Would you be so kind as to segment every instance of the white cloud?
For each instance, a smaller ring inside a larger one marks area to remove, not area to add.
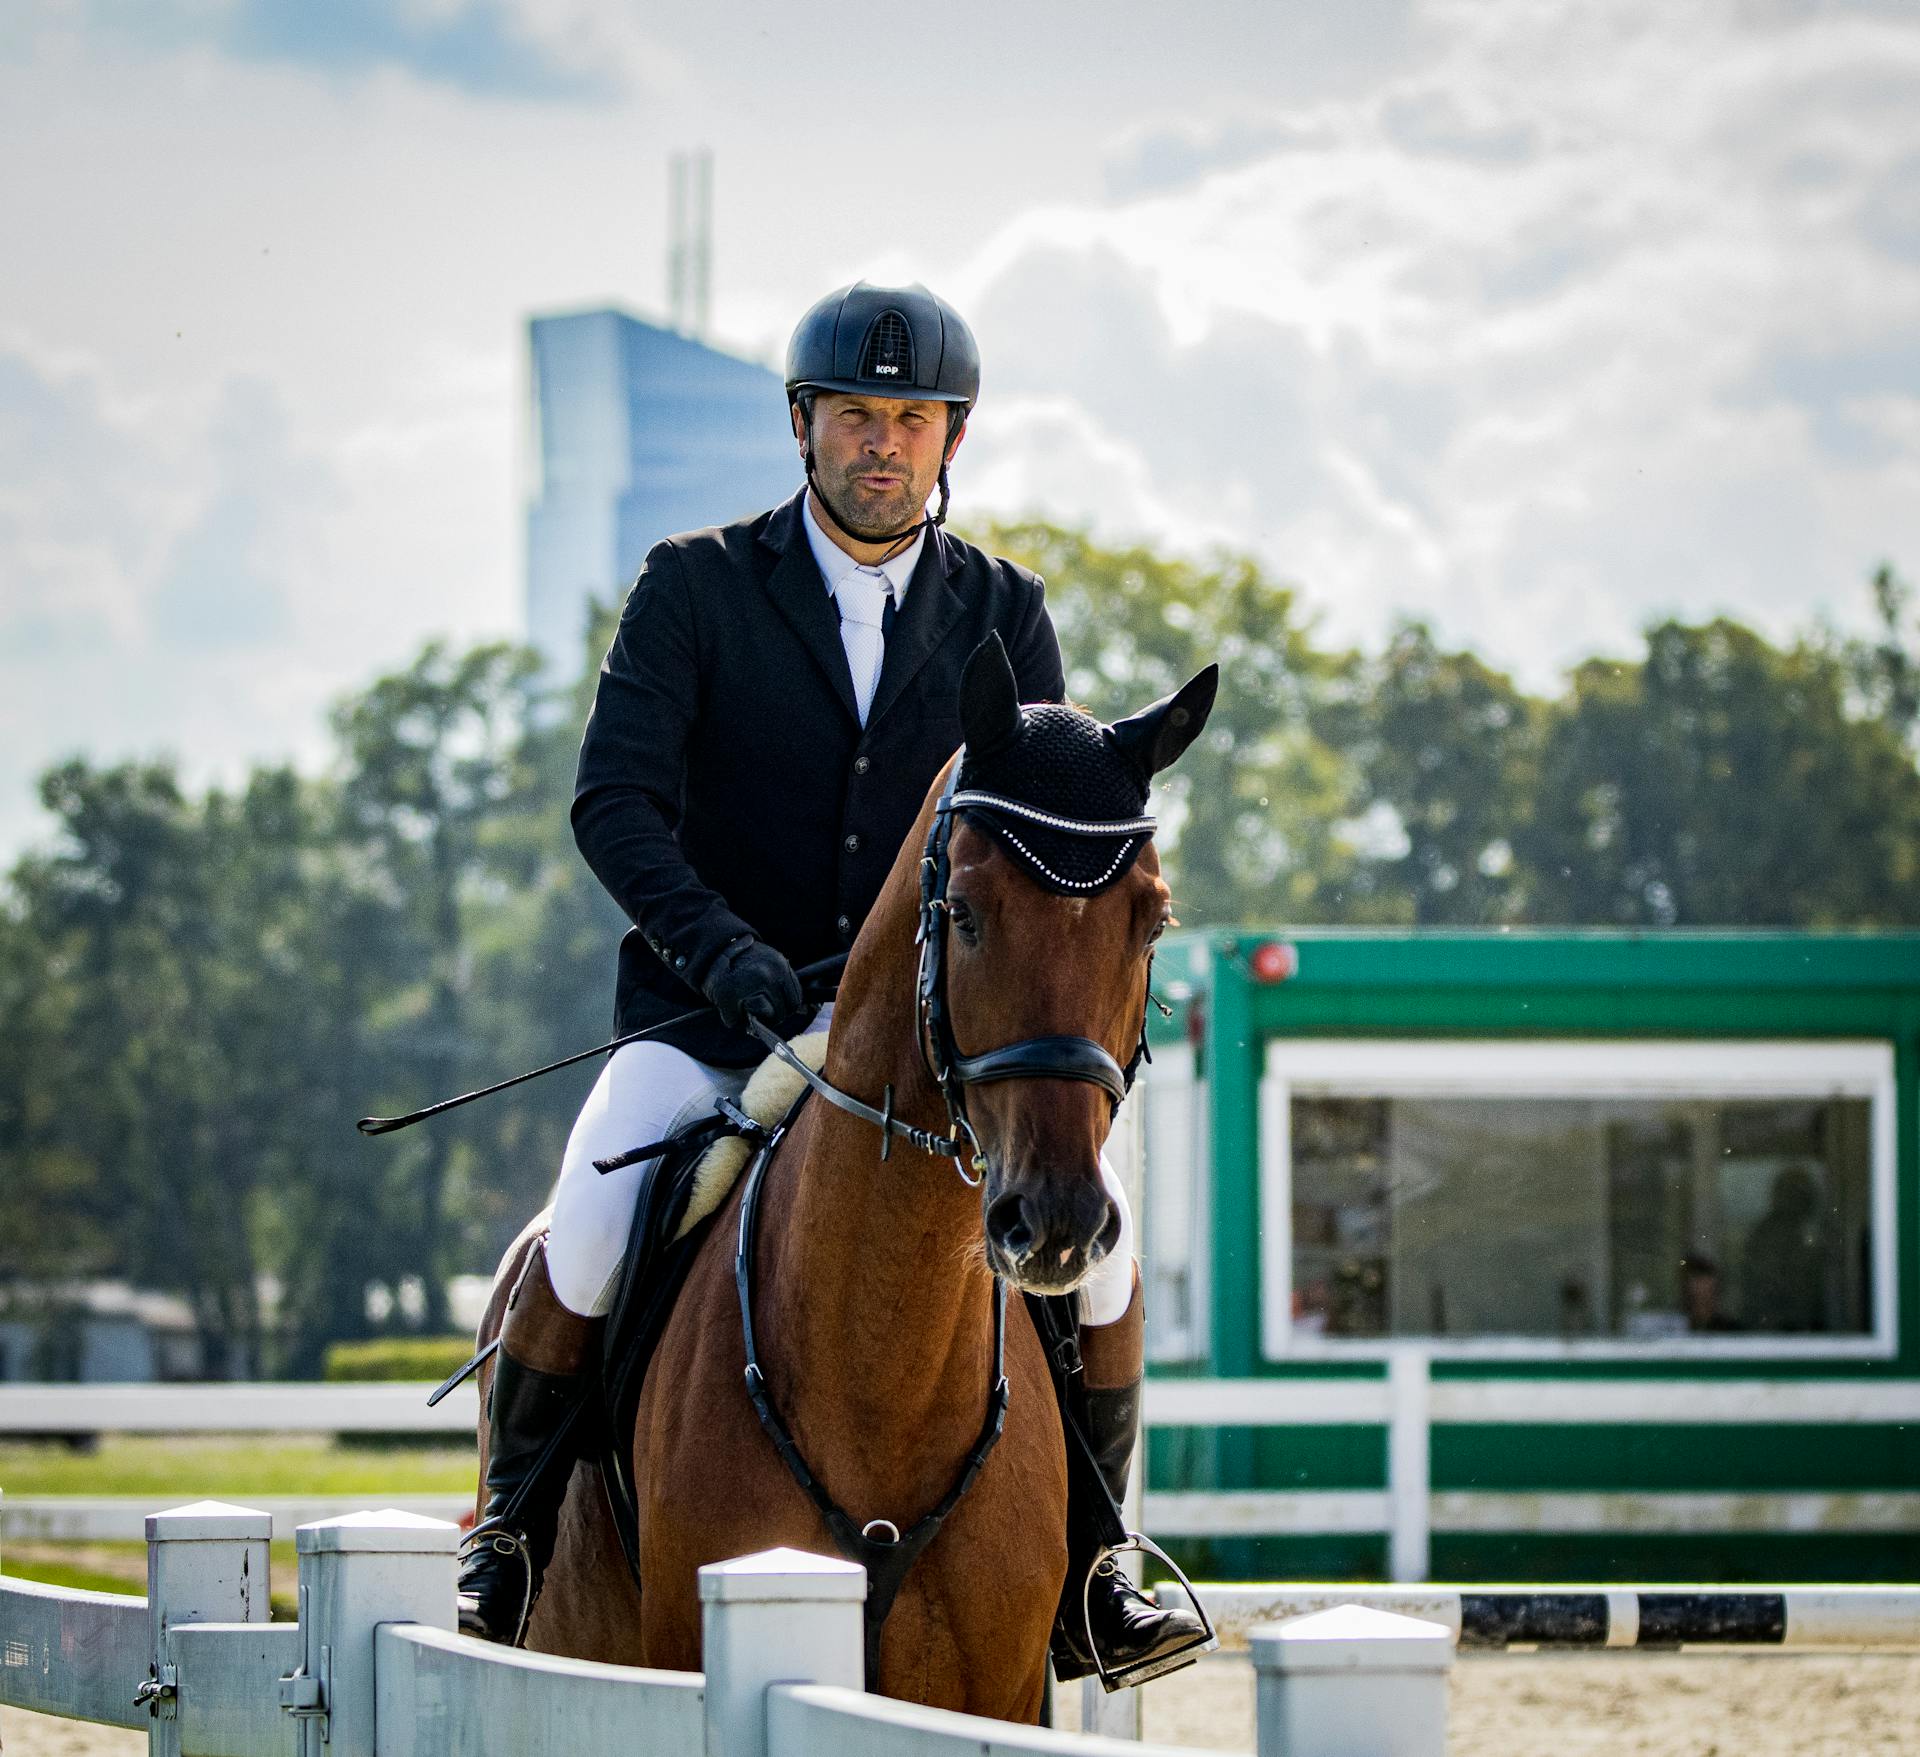
[[[1253,547],[1328,611],[1331,632],[1366,637],[1410,609],[1542,682],[1563,659],[1628,639],[1647,614],[1734,609],[1777,629],[1862,606],[1861,577],[1883,555],[1920,572],[1920,30],[1908,5],[1550,0],[1351,0],[1340,8],[1112,5],[1092,32],[1079,12],[988,0],[963,19],[876,35],[865,82],[908,100],[844,119],[845,45],[804,10],[754,4],[640,19],[618,0],[409,0],[408,42],[233,37],[246,6],[179,4],[105,33],[62,6],[0,50],[0,311],[0,766],[0,857],[20,840],[26,775],[58,751],[180,749],[204,772],[319,746],[323,704],[438,633],[477,638],[518,624],[524,315],[610,300],[659,309],[668,150],[716,146],[719,330],[777,359],[793,316],[827,287],[866,271],[925,278],[973,315],[986,353],[986,397],[956,474],[957,513],[1043,510],[1122,538]],[[516,92],[481,25],[504,46],[533,41],[540,78]],[[919,77],[938,46],[946,83]]]
[[[1232,540],[1232,531],[1185,517],[1156,494],[1150,461],[1136,448],[1112,437],[1080,404],[1065,398],[1018,397],[1001,401],[971,429],[963,451],[967,514],[983,510],[1006,518],[1057,517],[1060,506],[1075,506],[1091,524],[1147,536],[1180,548],[1195,549]]]
[[[1316,112],[1311,135],[1190,180],[1173,195],[1020,218],[983,250],[982,331],[1016,395],[1048,388],[1094,412],[1109,443],[1143,459],[1158,504],[1139,529],[1222,520],[1333,609],[1342,633],[1375,633],[1391,610],[1416,610],[1540,681],[1596,643],[1622,644],[1648,615],[1733,609],[1776,629],[1803,623],[1817,599],[1844,614],[1865,604],[1858,582],[1881,554],[1920,555],[1920,461],[1909,440],[1920,399],[1920,272],[1902,256],[1911,225],[1897,171],[1920,151],[1920,29],[1865,17],[1743,29],[1728,8],[1429,7],[1447,47],[1409,78]],[[1084,491],[1060,510],[1124,529],[1115,494]]]

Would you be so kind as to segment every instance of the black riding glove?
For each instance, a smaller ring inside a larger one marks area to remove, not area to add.
[[[703,989],[725,1025],[739,1029],[747,1016],[756,1017],[786,1037],[806,1024],[808,1013],[800,981],[789,961],[773,947],[756,938],[747,938],[723,952],[708,974]]]

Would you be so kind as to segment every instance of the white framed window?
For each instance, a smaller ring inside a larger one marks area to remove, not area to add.
[[[1191,1044],[1156,1046],[1153,1061],[1144,1064],[1122,1115],[1132,1111],[1141,1176],[1128,1189],[1134,1198],[1146,1312],[1146,1351],[1151,1362],[1180,1363],[1207,1359],[1209,1335],[1211,1196],[1206,1083],[1196,1078],[1196,1054]]]
[[[1379,1354],[1412,1343],[1442,1355],[1535,1357],[1890,1356],[1895,1350],[1895,1089],[1892,1045],[1876,1041],[1274,1039],[1269,1043],[1261,1094],[1262,1334],[1267,1356]]]

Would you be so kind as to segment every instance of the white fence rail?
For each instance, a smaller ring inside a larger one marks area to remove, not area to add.
[[[705,1738],[704,1678],[699,1674],[648,1671],[482,1646],[467,1638],[414,1624],[387,1624],[376,1631],[376,1668],[382,1700],[379,1727],[381,1757],[438,1757],[447,1752],[563,1753],[565,1757],[633,1757],[634,1752],[698,1753]],[[640,1727],[647,1733],[644,1746],[635,1736]]]
[[[431,1384],[406,1383],[264,1382],[153,1384],[12,1384],[0,1386],[0,1436],[30,1434],[245,1432],[405,1433],[473,1435],[478,1421],[477,1391],[470,1380],[432,1409],[424,1403]]]
[[[1761,1378],[1571,1378],[1552,1376],[1430,1379],[1424,1356],[1409,1349],[1395,1353],[1402,1377],[1195,1379],[1150,1378],[1146,1387],[1146,1421],[1152,1426],[1384,1424],[1413,1418],[1422,1380],[1432,1424],[1631,1424],[1920,1423],[1920,1380],[1869,1377],[1793,1380]],[[203,1384],[0,1384],[0,1434],[253,1432],[418,1433],[472,1434],[477,1420],[477,1392],[469,1381],[431,1410],[424,1403],[429,1383],[247,1382]]]
[[[169,1635],[176,1677],[174,1751],[201,1757],[296,1757],[300,1725],[280,1705],[279,1683],[303,1662],[302,1630],[294,1623],[203,1623],[174,1624]],[[158,1717],[150,1728],[150,1752],[160,1748],[161,1726]],[[179,1679],[190,1680],[187,1689],[179,1690]]]
[[[1221,1490],[1151,1492],[1145,1497],[1144,1524],[1155,1537],[1227,1537],[1330,1532],[1388,1534],[1393,1580],[1408,1584],[1428,1577],[1433,1531],[1644,1531],[1668,1533],[1748,1530],[1920,1533],[1920,1493],[1486,1492],[1431,1488],[1430,1431],[1438,1425],[1647,1425],[1896,1424],[1920,1422],[1920,1381],[1867,1378],[1821,1380],[1705,1379],[1434,1378],[1421,1350],[1395,1350],[1384,1379],[1152,1380],[1146,1390],[1146,1419],[1150,1427],[1381,1425],[1387,1429],[1387,1487],[1381,1491]]]
[[[119,1598],[0,1579],[0,1704],[148,1731],[150,1752],[167,1757],[442,1757],[553,1750],[575,1757],[704,1752],[707,1757],[1005,1757],[1029,1753],[1113,1757],[1142,1747],[1094,1735],[1047,1732],[881,1700],[859,1691],[865,1571],[841,1561],[778,1550],[701,1570],[706,1672],[678,1675],[506,1651],[453,1634],[456,1527],[401,1512],[357,1513],[299,1529],[299,1623],[267,1624],[266,1513],[208,1502],[149,1518],[149,1595]],[[1354,1749],[1346,1733],[1364,1725],[1373,1757],[1443,1757],[1445,1737],[1444,1665],[1453,1645],[1442,1624],[1355,1610],[1255,1631],[1261,1757],[1329,1757]]]
[[[1196,1585],[1225,1651],[1246,1650],[1251,1631],[1354,1603],[1443,1626],[1460,1646],[1475,1648],[1546,1645],[1556,1648],[1669,1649],[1678,1646],[1769,1646],[1792,1649],[1920,1650],[1920,1585],[1723,1586],[1715,1584],[1594,1584],[1449,1586],[1237,1582]],[[1177,1584],[1164,1583],[1155,1590],[1160,1603],[1186,1606],[1186,1595]]]
[[[1920,1491],[1869,1494],[1662,1492],[1509,1493],[1431,1489],[1430,1436],[1433,1425],[1920,1424],[1920,1381],[1865,1378],[1813,1380],[1701,1379],[1432,1378],[1422,1352],[1397,1350],[1383,1378],[1149,1380],[1145,1393],[1148,1427],[1377,1425],[1387,1429],[1387,1487],[1379,1490],[1209,1490],[1148,1492],[1143,1523],[1155,1537],[1218,1537],[1316,1533],[1386,1533],[1394,1579],[1412,1583],[1428,1575],[1432,1531],[1819,1531],[1920,1533]],[[0,1435],[30,1433],[274,1431],[471,1434],[478,1414],[471,1383],[429,1411],[423,1384],[0,1385]],[[48,1497],[0,1501],[0,1534],[16,1538],[121,1539],[140,1536],[144,1503],[124,1499]],[[301,1498],[269,1502],[276,1536],[340,1512],[343,1502]],[[410,1497],[408,1508],[437,1517],[456,1517],[464,1497]]]
[[[842,1757],[1002,1757],[1068,1753],[1086,1757],[1195,1757],[1188,1748],[1150,1745],[1092,1735],[1071,1735],[1001,1723],[986,1734],[978,1718],[868,1696],[844,1687],[782,1683],[769,1688],[766,1710],[771,1752],[831,1752]]]
[[[140,1540],[151,1496],[8,1496],[0,1499],[0,1536],[15,1542],[88,1542]],[[290,1540],[300,1526],[333,1518],[364,1507],[366,1494],[350,1496],[257,1497],[250,1504],[270,1518],[273,1539]],[[386,1501],[389,1508],[456,1522],[474,1507],[474,1494],[470,1492],[396,1496]]]
[[[133,1706],[134,1689],[145,1676],[149,1653],[147,1602],[141,1598],[60,1589],[9,1580],[0,1585],[4,1614],[0,1618],[0,1700],[22,1708],[118,1726],[145,1726],[147,1715]]]

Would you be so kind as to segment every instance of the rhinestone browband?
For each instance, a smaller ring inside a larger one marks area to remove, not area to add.
[[[1133,837],[1154,834],[1158,821],[1152,816],[1115,820],[1081,820],[1064,817],[1000,795],[976,789],[955,792],[949,803],[953,809],[971,808],[1013,814],[1059,832],[1094,837]]]

